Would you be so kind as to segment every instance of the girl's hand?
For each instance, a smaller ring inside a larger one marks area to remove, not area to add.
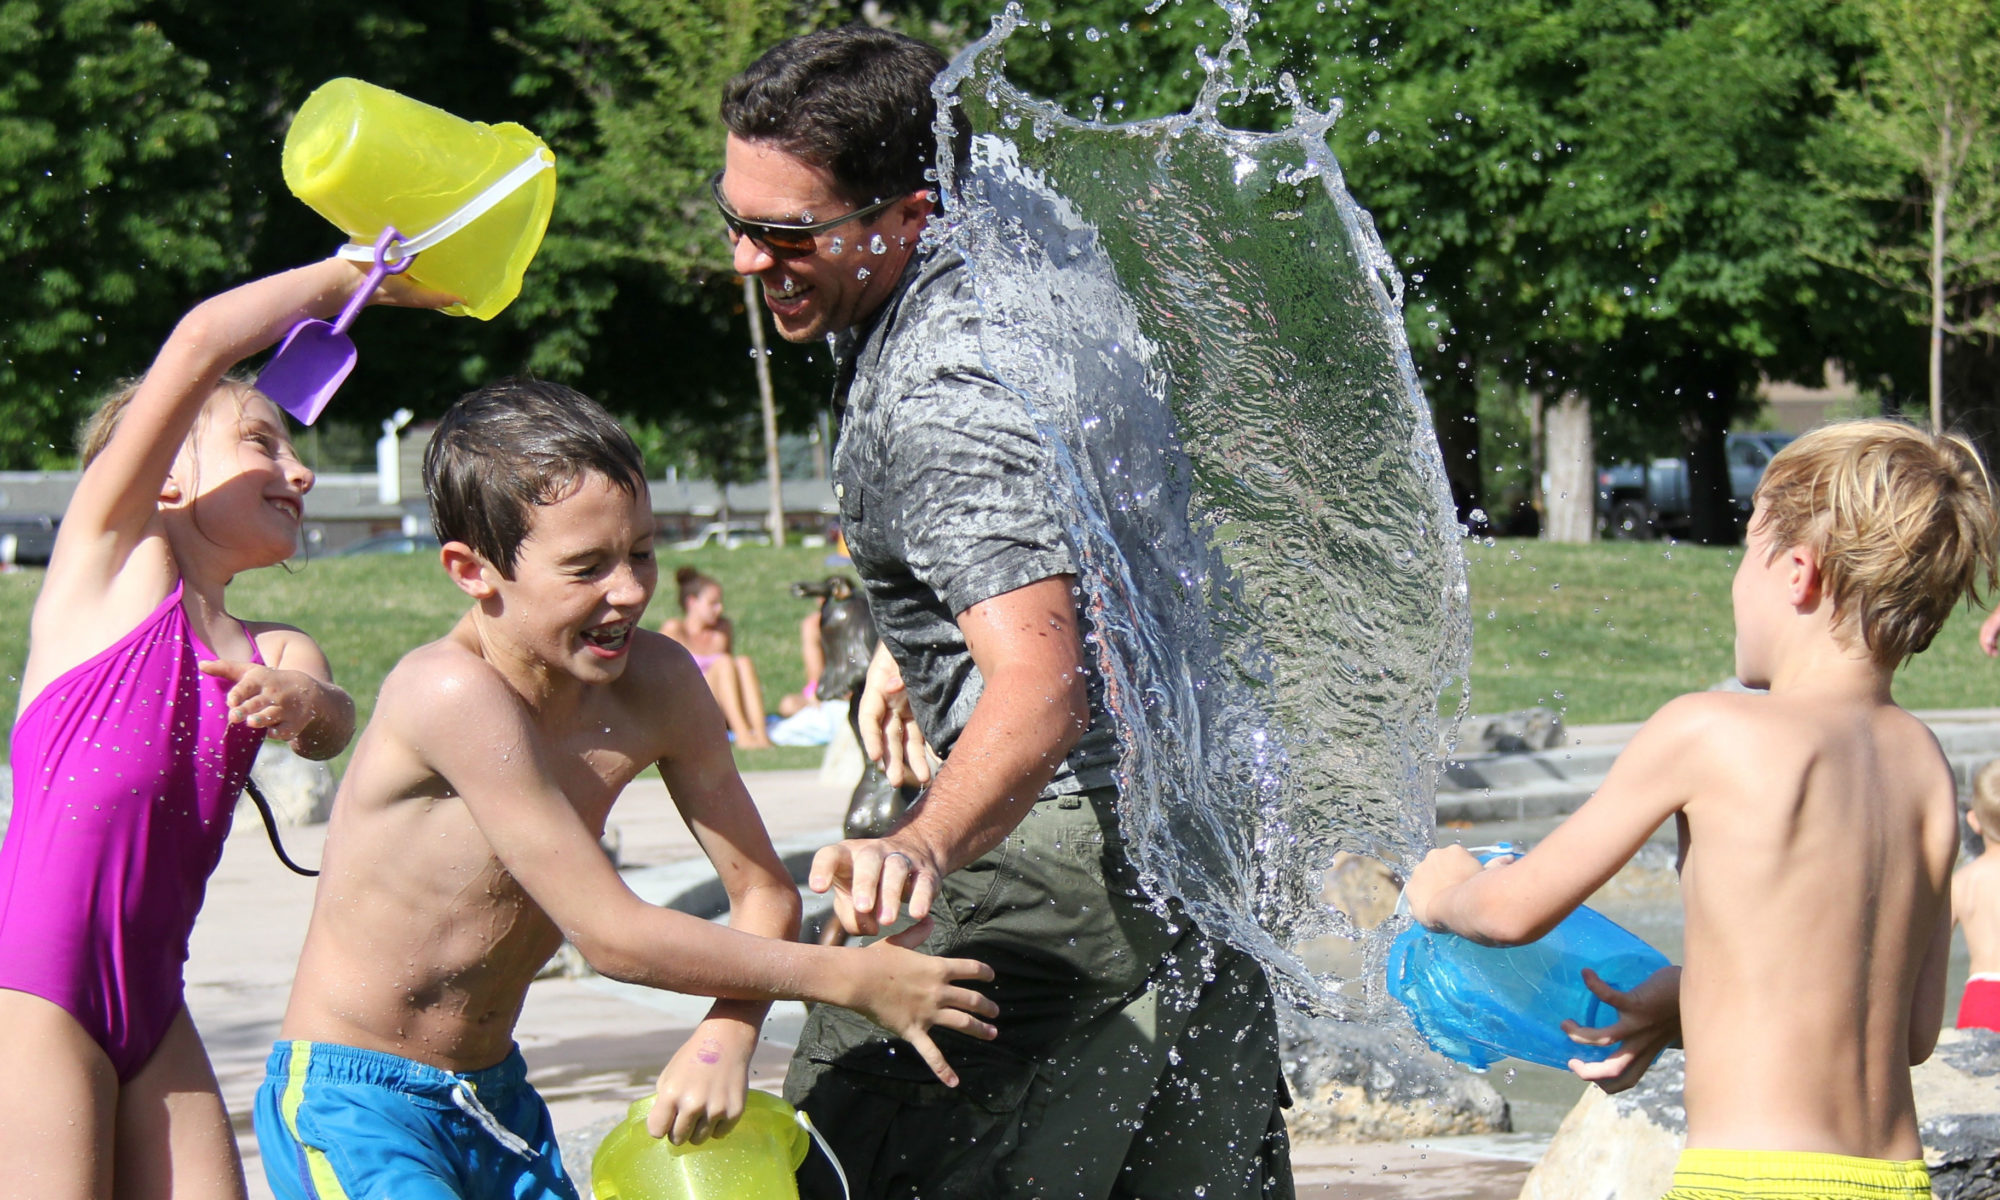
[[[708,1138],[727,1134],[744,1112],[749,1063],[755,1049],[758,1030],[747,1022],[720,1017],[703,1021],[660,1074],[656,1090],[656,1101],[647,1118],[648,1133],[655,1138],[664,1136],[675,1144],[700,1144]]]
[[[202,673],[233,682],[228,697],[230,724],[246,724],[276,738],[294,742],[307,730],[317,715],[327,685],[304,671],[276,669],[260,664],[216,659],[198,664]]]
[[[935,922],[928,918],[857,951],[841,951],[852,964],[851,1002],[845,1004],[911,1044],[942,1083],[956,1088],[958,1078],[927,1032],[934,1025],[990,1041],[999,1031],[985,1019],[998,1016],[998,1007],[990,998],[953,982],[962,979],[992,980],[995,974],[989,965],[974,960],[937,958],[914,950],[930,934]]]

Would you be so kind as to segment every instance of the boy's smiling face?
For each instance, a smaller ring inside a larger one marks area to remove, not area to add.
[[[511,643],[513,652],[533,663],[589,683],[609,682],[622,676],[636,629],[657,584],[657,564],[653,553],[654,521],[645,487],[632,494],[604,477],[591,472],[559,501],[531,509],[529,532],[517,551],[511,580],[479,559],[476,580],[461,577],[459,585],[484,603],[492,625]]]

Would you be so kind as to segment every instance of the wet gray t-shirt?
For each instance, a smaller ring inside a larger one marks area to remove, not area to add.
[[[837,337],[834,348],[844,409],[832,467],[845,535],[878,629],[901,667],[914,712],[930,746],[947,756],[981,695],[982,681],[955,618],[970,606],[1048,577],[1076,573],[1075,556],[1052,499],[1052,460],[1020,396],[1000,384],[981,364],[979,308],[963,260],[952,250],[926,247],[913,257],[896,292],[870,323]],[[1089,671],[1091,726],[1070,752],[1043,794],[1066,794],[1111,785],[1118,747],[1103,708],[1101,682]]]

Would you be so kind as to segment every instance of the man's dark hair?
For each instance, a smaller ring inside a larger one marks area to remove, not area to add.
[[[935,47],[905,35],[858,24],[797,36],[770,48],[726,85],[720,113],[729,131],[745,141],[767,142],[831,173],[847,201],[861,205],[936,186],[925,174],[936,159],[932,83],[947,61]],[[964,164],[969,136],[955,111],[955,161]]]
[[[490,384],[462,396],[446,413],[426,448],[422,474],[435,532],[441,542],[463,542],[511,580],[519,547],[529,532],[532,507],[554,504],[570,494],[586,474],[598,474],[635,497],[646,487],[642,456],[625,430],[597,403],[567,386],[535,380],[507,379]]]

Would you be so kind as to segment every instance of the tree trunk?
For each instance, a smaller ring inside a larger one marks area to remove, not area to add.
[[[745,276],[743,280],[746,317],[749,322],[755,370],[760,397],[769,498],[767,524],[774,546],[785,546],[785,518],[774,394],[768,361],[759,288],[752,276]]]
[[[1947,214],[1953,190],[1951,137],[1952,131],[1951,101],[1946,99],[1943,117],[1939,123],[1940,142],[1939,155],[1940,173],[1933,185],[1929,274],[1931,309],[1929,354],[1929,377],[1931,428],[1934,435],[1943,431],[1943,360],[1945,333]]]
[[[1686,477],[1688,490],[1689,539],[1701,545],[1728,545],[1736,543],[1739,533],[1727,457],[1727,430],[1736,405],[1711,393],[1684,417]]]
[[[1594,538],[1596,474],[1594,441],[1588,401],[1580,392],[1565,391],[1555,405],[1545,410],[1546,447],[1545,458],[1549,479],[1544,537],[1551,542],[1579,544],[1588,543]]]
[[[1447,478],[1460,522],[1476,533],[1488,532],[1490,525],[1473,519],[1474,512],[1486,510],[1480,454],[1480,431],[1476,410],[1476,393],[1440,380],[1432,395],[1434,422]]]

